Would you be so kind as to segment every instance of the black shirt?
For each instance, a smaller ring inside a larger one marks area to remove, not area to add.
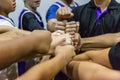
[[[98,8],[95,5],[93,0],[90,1],[90,2],[84,5],[78,7],[73,10],[74,15],[75,16],[71,18],[70,21],[79,21],[80,23],[79,34],[80,32],[81,37],[88,37],[95,36],[108,33],[115,33],[120,31],[120,4],[115,1],[116,0],[111,0],[110,5],[108,7],[108,12],[103,14],[102,15],[99,19],[98,21],[97,18],[96,8]],[[96,23],[97,21],[97,25]]]
[[[22,26],[24,30],[27,30],[32,31],[37,29],[40,30],[44,30],[44,25],[42,23],[42,26],[39,24],[34,14],[30,12],[29,12],[25,14],[24,14],[22,22]],[[39,14],[37,13],[35,13],[39,16],[40,20],[42,20]]]
[[[120,43],[118,43],[118,44],[112,47],[109,53],[109,59],[111,64],[113,68],[113,69],[120,70]]]

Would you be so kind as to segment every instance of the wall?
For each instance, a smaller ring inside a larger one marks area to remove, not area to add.
[[[49,7],[53,2],[58,1],[56,0],[41,0],[41,4],[39,8],[38,9],[38,13],[39,11],[43,19],[45,25],[46,23],[45,18],[46,12]],[[24,6],[23,5],[23,0],[16,0],[16,4],[17,6],[15,11],[10,14],[10,16],[14,21],[17,27],[18,23],[18,16],[20,12]],[[86,3],[91,0],[74,0],[77,2],[81,5]],[[120,2],[120,0],[116,0],[119,2]]]

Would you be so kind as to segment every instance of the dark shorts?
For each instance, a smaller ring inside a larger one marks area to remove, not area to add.
[[[113,69],[120,70],[120,43],[118,43],[118,44],[112,47],[109,53],[109,59],[111,64],[113,68]]]

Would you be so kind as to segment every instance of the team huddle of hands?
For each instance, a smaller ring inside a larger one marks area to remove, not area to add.
[[[57,30],[62,31],[63,31],[62,36],[64,34],[68,34],[69,35],[69,39],[67,36],[66,41],[67,42],[69,42],[69,44],[73,45],[75,48],[77,52],[79,52],[81,44],[81,42],[80,38],[81,38],[78,32],[79,28],[79,24],[81,23],[74,21],[72,21],[68,22],[67,19],[68,19],[74,16],[74,15],[71,11],[69,7],[62,7],[64,8],[59,8],[56,14],[57,18],[57,21],[53,24],[56,24],[54,26],[54,28],[55,26],[54,31],[59,31]]]
[[[81,44],[80,35],[77,33],[79,28],[79,23],[74,21],[70,22],[66,22],[68,21],[65,19],[72,17],[72,15],[69,11],[69,8],[65,8],[65,9],[66,13],[62,14],[62,12],[64,9],[63,7],[62,11],[60,8],[57,12],[57,14],[58,18],[57,16],[58,21],[56,22],[55,23],[55,32],[51,33],[49,31],[41,30],[36,30],[32,32],[21,30],[18,29],[5,26],[4,27],[0,27],[0,34],[1,32],[0,38],[1,36],[0,41],[2,41],[13,40],[22,38],[23,37],[27,37],[25,36],[31,37],[31,40],[34,40],[34,44],[32,45],[32,43],[31,42],[31,46],[33,46],[35,45],[35,48],[34,46],[32,51],[31,50],[31,55],[27,57],[27,58],[31,57],[30,58],[34,56],[34,57],[39,56],[46,54],[51,55],[55,55],[53,56],[60,54],[61,56],[62,54],[64,58],[66,54],[66,58],[68,58],[68,56],[72,56],[69,58],[73,57],[73,54],[75,57],[75,51],[78,52],[79,52]],[[66,10],[66,9],[68,9],[68,13]],[[46,49],[46,46],[50,46],[48,47]],[[34,53],[37,53],[35,54],[33,54],[33,53],[34,50]],[[64,20],[63,20],[62,19],[64,18]],[[61,20],[62,20],[63,21],[59,21]],[[59,18],[63,18],[61,19]],[[26,56],[25,58],[26,59]]]

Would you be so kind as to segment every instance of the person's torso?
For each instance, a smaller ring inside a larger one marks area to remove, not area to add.
[[[21,12],[19,18],[19,24],[18,25],[20,29],[29,30],[28,25],[29,27],[31,23],[32,24],[31,27],[33,25],[34,26],[35,24],[35,28],[33,27],[33,30],[38,29],[44,29],[44,25],[41,17],[39,13],[35,12],[33,12],[27,8],[24,8]],[[32,20],[33,19],[33,21],[29,21]],[[27,17],[27,18],[26,19],[26,17]]]
[[[104,13],[98,18],[98,15],[96,11],[96,7],[92,7],[88,5],[90,4],[87,4],[83,6],[81,6],[77,8],[76,9],[76,10],[72,12],[76,13],[74,14],[75,16],[74,20],[75,18],[75,20],[80,22],[80,25],[79,32],[81,36],[82,37],[86,37],[95,36],[108,33],[112,33],[119,32],[120,30],[120,6],[117,2],[117,4],[114,4],[114,6],[112,6],[106,10],[108,11]]]

